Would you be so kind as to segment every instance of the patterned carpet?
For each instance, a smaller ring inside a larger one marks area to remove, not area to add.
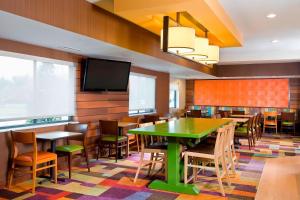
[[[199,199],[203,200],[232,199],[241,199],[245,200],[250,199],[254,199],[257,187],[264,165],[266,159],[275,157],[300,155],[300,138],[284,137],[279,138],[271,137],[265,137],[259,141],[255,148],[249,151],[247,145],[242,141],[243,146],[241,146],[239,152],[240,156],[239,163],[239,167],[236,177],[231,178],[232,184],[230,187],[224,182],[226,197],[222,197],[219,192],[219,189],[215,174],[207,171],[199,176],[197,186],[201,189],[201,194],[196,196],[150,190],[146,186],[154,179],[162,179],[163,177],[159,174],[154,177],[146,177],[146,169],[141,172],[138,182],[134,185],[132,181],[135,174],[137,163],[139,159],[139,154],[133,153],[127,160],[121,160],[116,163],[112,160],[101,159],[101,161],[93,161],[90,174],[87,170],[84,163],[79,167],[74,167],[72,178],[58,184],[54,184],[48,181],[38,186],[35,195],[30,193],[30,181],[19,184],[13,187],[11,191],[0,189],[0,199],[17,199],[40,200],[49,200],[56,199],[65,200],[69,199],[90,200],[114,200],[118,199],[135,200],[174,200],[195,200]],[[67,175],[67,171],[59,171]]]

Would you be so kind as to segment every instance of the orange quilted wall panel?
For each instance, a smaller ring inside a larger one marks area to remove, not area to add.
[[[194,104],[197,105],[225,106],[252,107],[273,107],[284,108],[288,107],[289,103],[289,84],[288,79],[253,79],[251,80],[195,80],[194,95]]]

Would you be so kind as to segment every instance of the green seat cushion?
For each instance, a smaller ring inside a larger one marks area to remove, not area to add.
[[[236,132],[242,132],[247,133],[247,127],[243,127],[245,126],[242,127],[238,127],[236,130]]]
[[[104,135],[106,136],[102,136],[101,139],[102,141],[113,142],[116,140],[116,136],[114,135]],[[126,136],[118,136],[118,141],[121,140],[126,140],[127,139]]]
[[[288,126],[293,126],[294,124],[294,122],[290,122],[286,121],[281,123],[283,124],[281,125]]]
[[[56,151],[65,152],[71,152],[69,153],[79,151],[84,149],[84,147],[80,145],[63,145],[65,146],[60,146],[56,147]]]
[[[238,127],[235,131],[235,136],[248,136],[247,127]]]

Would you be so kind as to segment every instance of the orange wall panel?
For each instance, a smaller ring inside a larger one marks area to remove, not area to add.
[[[253,79],[251,80],[195,80],[194,85],[194,105],[228,106],[249,107],[272,107],[285,108],[289,106],[289,79]]]

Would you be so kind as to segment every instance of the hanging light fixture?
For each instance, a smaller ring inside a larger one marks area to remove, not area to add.
[[[215,64],[219,62],[219,46],[213,45],[209,45],[208,48],[208,57],[205,59],[199,59],[198,61],[205,64]]]
[[[169,27],[168,30],[168,52],[170,52],[176,54],[181,54],[190,53],[194,51],[195,49],[195,29],[188,27],[184,27],[178,26],[176,27]],[[163,29],[161,32],[161,49],[163,49],[163,39],[164,35],[163,34]]]
[[[193,60],[197,61],[201,59],[207,59],[208,57],[209,40],[207,38],[195,37],[195,51],[191,53],[182,54],[186,57]]]

